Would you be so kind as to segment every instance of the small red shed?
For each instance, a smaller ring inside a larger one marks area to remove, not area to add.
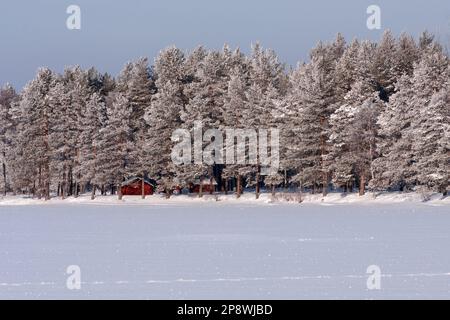
[[[133,196],[141,196],[142,194],[142,178],[138,177],[134,177],[124,182],[123,181],[121,188],[122,195]],[[156,182],[152,181],[153,180],[144,179],[144,189],[145,195],[153,195],[153,194],[156,189]]]
[[[213,193],[215,190],[217,185],[218,185],[215,179],[203,178],[205,179],[199,180],[201,179],[197,179],[194,184],[191,185],[190,190],[191,193],[199,193],[200,191],[200,185],[202,185],[202,192],[205,193]]]

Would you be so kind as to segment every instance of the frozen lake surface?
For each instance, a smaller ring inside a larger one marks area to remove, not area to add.
[[[348,299],[450,298],[450,206],[415,203],[367,204],[271,204],[196,202],[191,204],[181,203],[153,204],[92,204],[72,203],[62,204],[58,203],[44,205],[0,206],[0,298],[120,299],[124,298],[151,299]],[[66,268],[75,264],[81,268],[81,290],[68,290],[66,286]],[[378,265],[382,270],[381,290],[369,291],[366,284],[368,276],[365,271],[371,265]]]

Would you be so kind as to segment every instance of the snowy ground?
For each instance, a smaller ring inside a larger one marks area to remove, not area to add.
[[[368,299],[391,298],[450,298],[450,202],[437,196],[423,204],[416,195],[387,195],[374,199],[369,195],[362,200],[355,196],[332,195],[323,201],[320,197],[309,197],[305,204],[283,203],[270,203],[268,196],[257,202],[249,195],[238,202],[229,197],[217,202],[211,197],[205,201],[178,197],[168,201],[155,196],[143,201],[138,198],[126,198],[122,203],[110,197],[99,198],[93,202],[86,197],[74,200],[44,202],[13,197],[0,198],[0,298],[91,298],[210,299],[246,299],[355,298]],[[369,265],[378,265],[382,270],[381,291],[369,291],[366,286],[367,278],[366,270]],[[71,291],[66,288],[66,267],[77,264],[81,269],[81,291]]]

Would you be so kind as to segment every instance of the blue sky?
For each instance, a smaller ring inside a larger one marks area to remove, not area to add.
[[[96,66],[100,71],[116,75],[127,61],[147,55],[152,61],[161,48],[174,44],[186,51],[202,44],[209,48],[221,48],[225,42],[234,47],[238,46],[247,53],[252,42],[259,41],[266,47],[273,48],[279,55],[281,60],[291,65],[307,58],[309,49],[320,40],[331,40],[340,31],[349,39],[356,37],[377,40],[385,29],[392,29],[396,35],[405,30],[415,36],[426,29],[437,34],[441,41],[449,43],[450,35],[450,1],[444,0],[344,0],[340,1],[330,0],[301,1],[297,0],[229,0],[225,1],[209,0],[69,0],[17,0],[11,1],[1,0],[0,5],[0,85],[8,81],[19,89],[33,77],[38,67],[47,66],[59,72],[66,66],[78,64],[84,67]],[[380,5],[382,12],[382,30],[371,31],[366,28],[366,8],[372,4]],[[82,29],[73,31],[66,29],[66,8],[72,4],[80,5],[82,12]]]

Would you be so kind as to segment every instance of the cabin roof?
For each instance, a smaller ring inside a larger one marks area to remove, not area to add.
[[[140,177],[131,177],[122,183],[121,186],[126,186],[134,183],[139,181],[139,182],[143,179]],[[144,183],[145,183],[154,187],[158,186],[157,185],[156,181],[152,179],[144,179]]]
[[[196,179],[194,183],[196,185],[201,185],[199,184],[206,185],[218,185],[218,184],[214,178],[212,178],[212,182],[209,178],[205,178],[200,181],[200,179]]]

